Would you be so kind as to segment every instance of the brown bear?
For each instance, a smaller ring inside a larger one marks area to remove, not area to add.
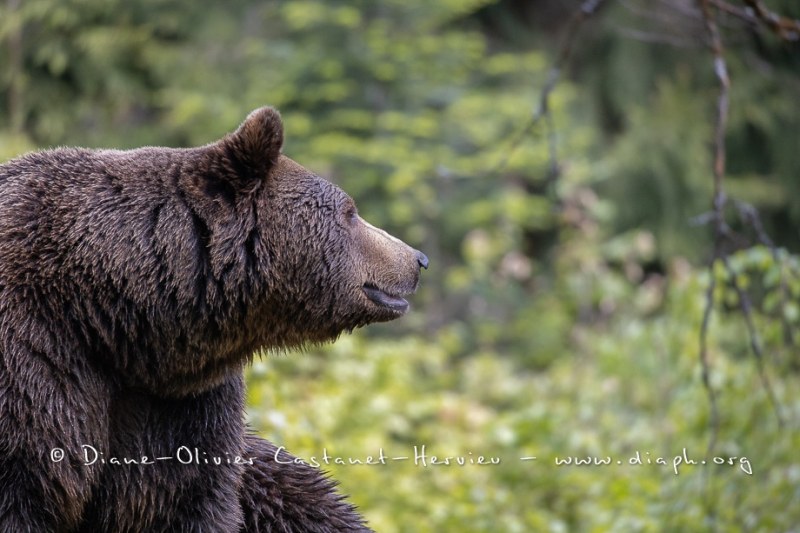
[[[0,166],[0,526],[0,532],[100,531],[197,532],[261,531],[292,532],[368,531],[363,520],[319,470],[300,464],[268,442],[250,433],[243,421],[244,401],[243,368],[258,348],[277,349],[333,340],[341,333],[374,322],[393,320],[406,312],[426,256],[361,219],[350,196],[281,154],[283,127],[278,112],[268,107],[253,111],[235,132],[210,145],[190,149],[144,148],[128,151],[62,148],[30,154]]]

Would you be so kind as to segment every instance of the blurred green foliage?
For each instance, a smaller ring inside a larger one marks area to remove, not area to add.
[[[756,206],[776,248],[742,246],[730,259],[730,272],[717,263],[709,346],[711,381],[719,400],[720,424],[714,455],[748,458],[752,476],[736,465],[683,465],[676,476],[671,462],[683,453],[702,461],[711,436],[708,397],[700,379],[699,344],[711,247],[708,229],[691,222],[710,209],[710,150],[715,91],[711,59],[701,44],[697,20],[664,26],[676,8],[667,2],[614,4],[592,21],[575,45],[575,63],[549,99],[555,130],[551,140],[543,127],[519,137],[536,106],[571,6],[554,1],[466,0],[299,1],[289,2],[154,0],[6,0],[0,7],[0,54],[8,60],[0,76],[0,161],[42,146],[58,144],[127,147],[149,144],[186,145],[206,143],[229,131],[253,108],[269,103],[282,110],[287,134],[285,153],[342,186],[357,200],[362,216],[425,251],[431,259],[412,313],[398,322],[367,328],[326,347],[257,359],[249,376],[249,420],[260,432],[304,458],[323,454],[357,458],[384,453],[413,458],[377,466],[327,465],[378,531],[789,531],[800,522],[800,462],[798,458],[800,294],[800,188],[799,49],[726,19],[732,86],[727,192]],[[731,277],[748,292],[766,370],[786,424],[781,429],[758,371]],[[500,457],[500,465],[415,466],[412,449],[421,446],[437,456]],[[645,465],[556,466],[554,459],[572,455],[628,460],[638,452]],[[797,18],[800,13],[794,0],[775,0],[770,7]],[[753,243],[758,235],[736,220],[731,208],[731,225]],[[623,30],[643,24],[648,43]],[[669,465],[646,464],[646,458],[664,457]],[[555,140],[557,176],[548,144]]]

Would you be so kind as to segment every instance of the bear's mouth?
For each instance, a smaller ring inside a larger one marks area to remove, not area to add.
[[[362,288],[367,298],[377,305],[388,308],[401,314],[406,312],[409,307],[409,303],[401,295],[387,292],[370,283],[365,283]]]

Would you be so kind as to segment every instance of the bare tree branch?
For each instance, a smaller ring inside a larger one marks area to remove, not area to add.
[[[513,155],[525,139],[542,120],[546,121],[547,132],[550,143],[550,157],[551,157],[548,181],[552,181],[557,174],[559,165],[555,159],[555,128],[550,112],[549,98],[560,80],[562,70],[567,65],[582,24],[599,10],[606,0],[586,0],[571,19],[559,50],[557,60],[548,72],[547,80],[541,92],[537,108],[532,114],[530,120],[517,135],[503,158],[489,174],[496,174],[504,170]]]
[[[746,9],[729,3],[722,0],[710,0],[710,3],[720,11],[740,19],[752,25],[756,24],[759,22],[757,17],[750,11]]]
[[[743,0],[747,7],[740,7],[724,0],[710,0],[711,4],[720,11],[739,19],[747,23],[751,26],[756,26],[763,25],[782,39],[788,41],[796,41],[800,40],[800,21],[779,15],[767,9],[760,0]]]
[[[785,262],[781,257],[778,249],[763,227],[757,209],[748,203],[736,200],[736,204],[740,217],[745,224],[753,228],[759,242],[770,250],[773,260],[780,270],[779,288],[782,308],[787,306],[790,296],[786,273],[784,267]],[[781,311],[780,318],[783,331],[784,341],[787,346],[794,347],[796,343],[793,329],[785,314]]]
[[[711,454],[715,447],[719,429],[719,411],[716,393],[711,383],[710,374],[711,366],[708,353],[708,332],[710,328],[710,321],[713,310],[713,300],[716,287],[716,278],[714,274],[714,264],[720,251],[715,243],[714,256],[710,262],[708,270],[709,276],[709,283],[705,296],[705,304],[701,326],[699,343],[700,347],[701,379],[709,400],[709,425],[711,432],[707,449],[707,455]]]
[[[800,21],[788,18],[771,11],[763,4],[762,0],[744,0],[745,4],[751,9],[762,23],[768,27],[781,38],[788,41],[795,41],[800,40]]]
[[[727,200],[723,188],[726,158],[725,145],[725,132],[728,115],[730,81],[725,60],[722,41],[709,0],[698,0],[699,2],[714,59],[714,70],[720,86],[717,104],[717,113],[714,138],[713,177],[712,226],[713,230],[714,252],[709,264],[709,288],[707,292],[704,312],[700,335],[700,360],[702,368],[703,383],[709,398],[711,414],[710,420],[711,434],[708,449],[709,456],[715,445],[719,429],[719,419],[716,395],[710,380],[710,366],[707,347],[707,334],[714,305],[713,295],[716,284],[714,270],[715,262],[725,255],[723,245],[726,239],[727,227],[724,217],[724,208]]]
[[[748,293],[742,288],[737,279],[736,273],[732,267],[727,256],[723,255],[721,259],[724,265],[729,278],[730,282],[737,294],[741,311],[744,318],[750,343],[751,348],[756,360],[757,368],[762,385],[765,390],[772,405],[777,419],[779,427],[784,427],[784,422],[779,403],[773,389],[765,369],[764,362],[763,351],[758,333],[753,320],[752,311],[752,305]]]
[[[711,407],[711,435],[708,451],[712,451],[716,440],[719,427],[718,409],[716,403],[716,394],[710,382],[710,364],[708,359],[707,332],[714,306],[713,295],[716,285],[714,266],[719,260],[724,266],[732,285],[738,296],[739,304],[746,326],[752,352],[755,358],[762,385],[767,393],[775,411],[778,424],[782,428],[784,422],[776,396],[764,368],[763,350],[753,319],[752,306],[749,296],[739,283],[728,259],[729,250],[725,247],[735,241],[735,236],[725,221],[725,207],[728,201],[723,188],[726,166],[726,155],[725,136],[729,105],[730,82],[722,40],[711,5],[714,0],[698,0],[702,13],[714,61],[714,71],[719,84],[719,92],[717,102],[717,114],[714,133],[713,160],[714,191],[711,217],[714,245],[714,252],[709,264],[708,271],[710,277],[700,335],[700,358],[702,369],[703,382],[708,394]],[[744,221],[753,227],[762,242],[772,244],[756,217],[750,216]]]

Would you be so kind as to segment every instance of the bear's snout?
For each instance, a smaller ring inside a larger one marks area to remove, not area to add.
[[[361,291],[376,309],[377,321],[391,320],[403,315],[409,310],[410,306],[405,298],[417,291],[421,267],[428,269],[429,259],[425,254],[413,248],[401,240],[359,218],[359,222],[362,228],[363,254],[362,260],[365,267],[364,280]]]

